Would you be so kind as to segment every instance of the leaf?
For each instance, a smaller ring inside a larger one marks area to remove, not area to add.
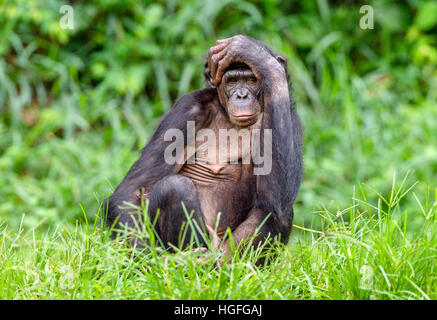
[[[430,29],[437,24],[437,2],[435,1],[428,1],[427,2],[423,2],[420,6],[418,12],[416,16],[415,23],[417,26],[423,30],[428,30]]]

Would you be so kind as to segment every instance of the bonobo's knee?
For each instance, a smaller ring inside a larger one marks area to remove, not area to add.
[[[192,180],[182,175],[175,174],[165,177],[156,183],[152,189],[150,193],[149,199],[151,204],[159,204],[160,206],[165,205],[172,203],[178,202],[179,206],[181,201],[184,201],[185,204],[193,202],[197,204],[197,192],[193,183]]]
[[[203,239],[198,232],[197,228],[204,228],[203,216],[199,200],[196,189],[191,179],[181,175],[172,175],[164,178],[155,184],[150,193],[149,200],[149,214],[153,221],[155,221],[156,214],[159,208],[159,217],[155,226],[161,239],[165,245],[170,244],[184,247],[189,244],[192,232],[196,234],[199,241],[205,246]],[[183,225],[188,228],[184,239],[179,239]],[[192,210],[191,220],[197,224],[196,228],[192,222],[187,224],[187,214],[191,214]],[[181,202],[183,202],[187,212],[184,212]]]
[[[152,189],[149,196],[149,214],[153,221],[159,208],[160,216],[159,220],[166,219],[163,217],[170,215],[172,221],[184,220],[186,216],[181,203],[183,202],[186,209],[189,213],[194,209],[194,215],[201,217],[202,215],[199,198],[198,197],[197,191],[191,179],[181,175],[172,175],[164,178],[157,182]]]

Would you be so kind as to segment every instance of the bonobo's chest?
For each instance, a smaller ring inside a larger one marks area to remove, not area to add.
[[[221,216],[217,231],[221,237],[228,226],[232,230],[238,226],[244,218],[249,208],[245,204],[251,203],[254,194],[255,182],[252,172],[252,165],[248,164],[212,164],[197,162],[193,164],[185,164],[179,173],[191,178],[196,187],[205,222],[210,226],[215,227],[219,213]]]
[[[253,130],[260,130],[262,116],[253,126],[240,128],[231,124],[223,114],[217,114],[215,121],[205,128],[198,128],[195,133],[195,149],[187,148],[186,161],[182,168],[180,173],[191,178],[195,182],[203,185],[208,184],[214,184],[218,182],[242,183],[245,178],[246,174],[251,175],[252,165],[252,153],[251,148],[253,136]]]
[[[255,193],[255,182],[251,154],[251,133],[254,128],[259,129],[261,121],[248,128],[236,128],[224,121],[217,121],[210,126],[196,131],[196,141],[194,150],[187,154],[187,160],[181,169],[179,173],[192,179],[196,187],[206,223],[211,226],[215,225],[218,212],[222,214],[219,227],[219,233],[224,231],[228,226],[232,229],[240,223],[249,209]]]
[[[235,183],[241,181],[242,172],[242,168],[241,164],[236,164],[232,165],[228,164],[215,164],[201,163],[197,162],[193,164],[186,164],[181,168],[180,174],[184,175],[192,179],[196,184],[205,185],[215,184],[219,182],[224,182]]]
[[[242,179],[242,165],[251,166],[250,155],[250,151],[247,147],[251,143],[243,141],[238,136],[238,132],[235,132],[235,136],[215,135],[212,130],[208,136],[197,136],[198,139],[195,144],[195,152],[187,155],[189,159],[183,166],[180,173],[189,177],[196,183],[203,185],[214,184],[220,182],[239,183]]]

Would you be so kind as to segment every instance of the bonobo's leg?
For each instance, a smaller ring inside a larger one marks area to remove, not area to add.
[[[266,213],[262,210],[258,208],[254,208],[249,211],[247,218],[232,232],[233,243],[236,247],[241,244],[245,239],[252,239],[252,245],[255,249],[260,245],[265,244],[263,251],[268,250],[273,243],[274,238],[280,234],[278,227],[274,220],[274,217],[271,215],[267,217]],[[230,260],[231,254],[231,247],[228,238],[224,243],[223,247],[225,254],[225,258]],[[258,265],[264,263],[264,258],[262,258],[257,261]]]
[[[205,223],[198,196],[197,191],[191,179],[181,175],[176,174],[165,177],[156,183],[151,190],[148,197],[149,201],[149,212],[152,223],[155,219],[158,208],[159,214],[155,227],[160,238],[165,246],[171,244],[180,248],[184,248],[189,245],[193,230],[192,226],[194,227],[194,231],[200,243],[192,243],[196,246],[206,246],[204,239],[207,236],[201,234],[198,229],[205,230]],[[191,217],[192,225],[187,221],[187,217],[180,202],[183,202],[189,215],[194,211]],[[184,238],[180,239],[181,235],[181,228],[183,225],[187,226],[187,231]],[[178,243],[181,239],[182,243]]]

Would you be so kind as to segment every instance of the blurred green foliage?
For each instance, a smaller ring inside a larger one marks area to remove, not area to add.
[[[287,56],[297,106],[305,127],[304,153],[306,170],[304,182],[296,204],[296,224],[309,223],[312,212],[321,208],[341,209],[348,205],[353,194],[359,195],[358,183],[365,183],[388,197],[394,174],[402,178],[410,169],[409,182],[420,182],[413,190],[424,203],[436,191],[437,169],[437,6],[436,1],[299,1],[259,0],[156,1],[116,0],[72,1],[74,12],[74,30],[62,29],[59,22],[63,15],[58,11],[65,2],[54,0],[0,0],[0,217],[13,227],[19,225],[22,213],[26,213],[25,226],[73,221],[83,215],[80,204],[89,215],[96,213],[100,201],[118,184],[137,156],[164,112],[169,109],[176,98],[203,87],[203,56],[215,40],[241,33],[260,39],[274,50]],[[368,3],[374,8],[375,22],[373,31],[359,29],[360,7]],[[415,198],[409,197],[403,207],[410,211],[409,219],[420,219]]]

